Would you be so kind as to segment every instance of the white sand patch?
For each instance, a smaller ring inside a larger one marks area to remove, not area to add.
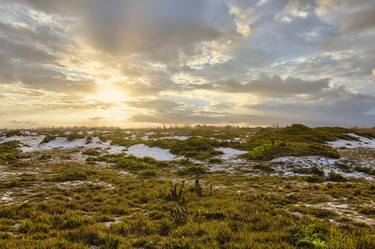
[[[123,217],[116,217],[112,219],[112,221],[103,222],[102,224],[107,228],[111,227],[111,226],[120,222],[121,222],[122,218]]]
[[[220,138],[210,137],[210,139],[215,140],[219,142],[235,143],[245,143],[246,141],[245,139],[236,137],[228,139],[224,139]]]
[[[141,139],[146,140],[150,140],[150,136],[154,135],[157,133],[155,132],[151,131],[149,132],[145,132],[143,138]]]
[[[106,150],[112,154],[118,154],[122,153],[127,147],[116,145],[112,145],[110,141],[102,142],[99,137],[93,137],[91,142],[87,143],[86,139],[75,139],[71,141],[64,137],[57,137],[53,140],[46,143],[41,143],[45,137],[44,135],[40,135],[36,136],[13,136],[8,138],[4,137],[0,137],[0,143],[11,141],[19,141],[21,144],[21,148],[20,148],[22,152],[29,152],[49,150],[58,149],[71,149],[84,148],[93,149],[97,148]]]
[[[86,146],[86,142],[85,139],[77,139],[70,141],[67,138],[63,137],[57,137],[53,140],[48,142],[49,143],[44,143],[37,147],[36,150],[43,150],[62,149],[71,149],[84,147]]]
[[[237,157],[239,156],[247,153],[247,151],[246,151],[235,149],[228,147],[218,147],[220,148],[216,148],[216,150],[221,152],[224,154],[220,156],[221,159],[226,160]]]
[[[346,148],[350,149],[361,148],[375,149],[375,140],[373,137],[372,139],[360,136],[352,133],[351,133],[346,134],[359,140],[357,141],[352,141],[340,139],[335,141],[329,142],[328,143],[331,147],[336,148]]]
[[[352,220],[356,222],[361,222],[371,226],[375,224],[375,219],[367,217],[366,216],[361,214],[347,204],[343,204],[334,202],[323,202],[325,203],[311,204],[304,204],[304,206],[322,209],[332,211],[336,213],[341,217],[344,217]]]
[[[324,157],[314,156],[307,156],[303,157],[282,157],[276,158],[271,161],[273,167],[280,175],[280,173],[286,176],[290,176],[305,175],[300,173],[295,173],[296,170],[306,169],[310,169],[315,166],[323,170],[326,175],[332,172],[340,174],[346,177],[355,178],[360,178],[368,180],[373,180],[373,177],[366,174],[360,172],[356,172],[354,168],[358,165],[354,162],[347,161],[345,158],[341,159],[333,159]],[[346,170],[343,169],[342,165],[343,165],[349,169]]]
[[[68,181],[55,184],[57,185],[57,187],[65,189],[65,188],[74,187],[85,185],[98,186],[110,189],[114,189],[114,186],[113,188],[112,184],[100,181],[85,181],[78,180],[74,181]]]
[[[147,146],[144,144],[138,144],[130,147],[128,149],[127,153],[129,154],[140,158],[149,157],[162,161],[169,161],[177,159],[175,155],[171,154],[169,150],[156,147],[151,147]]]
[[[12,192],[9,191],[5,193],[1,196],[0,201],[0,203],[4,204],[6,203],[13,202],[14,200],[14,199],[12,196],[11,198]]]
[[[174,135],[172,136],[162,137],[158,139],[164,140],[168,140],[166,139],[171,140],[182,140],[180,141],[186,140],[192,138],[189,136],[184,136]]]
[[[339,160],[337,159],[333,159],[324,157],[312,156],[308,156],[304,157],[282,157],[276,158],[271,161],[273,163],[290,163],[303,166],[305,167],[316,166],[331,166],[336,164]]]
[[[19,136],[5,137],[1,137],[0,139],[0,143],[2,143],[12,141],[18,141],[21,143],[21,147],[20,148],[22,152],[30,152],[42,142],[45,137],[44,135],[33,135],[35,134],[28,136]]]
[[[242,159],[238,159],[234,157],[235,158],[230,158],[226,160],[225,160],[221,163],[215,163],[207,165],[210,172],[224,172],[232,174],[239,170],[242,171],[249,168],[249,162],[246,162],[248,161]]]

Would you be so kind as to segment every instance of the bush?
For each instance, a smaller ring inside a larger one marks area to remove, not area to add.
[[[337,173],[331,172],[330,172],[327,177],[326,179],[327,181],[336,182],[345,182],[348,180],[342,175]]]
[[[76,170],[64,172],[59,174],[59,175],[54,178],[54,181],[64,182],[67,181],[73,181],[84,180],[88,179],[88,172],[77,169]]]
[[[134,171],[150,169],[154,168],[150,164],[134,159],[127,158],[123,158],[118,161],[116,165],[117,168],[127,170]]]
[[[42,142],[39,144],[42,144],[47,143],[56,139],[56,137],[52,135],[48,134],[49,135],[46,135]]]
[[[197,175],[206,173],[206,169],[202,166],[198,165],[188,165],[190,166],[185,166],[177,170],[177,174],[182,175]]]
[[[18,141],[7,141],[9,142],[1,143],[0,146],[0,163],[5,163],[9,162],[14,161],[20,158],[19,151],[20,142]]]
[[[170,149],[171,153],[178,155],[183,156],[190,158],[194,158],[200,160],[204,160],[222,154],[222,152],[216,150],[214,146],[216,146],[219,144],[214,140],[213,140],[206,138],[197,137],[193,137],[186,140],[179,141],[175,141],[170,145]]]
[[[319,225],[312,224],[312,225],[303,226],[299,226],[294,228],[290,230],[289,235],[292,244],[299,248],[318,249],[328,249],[329,247],[328,243],[327,243],[329,231],[326,227]]]
[[[355,167],[355,170],[359,172],[364,173],[366,174],[375,176],[375,170],[371,168],[367,167],[361,167],[357,166],[359,167]]]
[[[156,174],[158,173],[154,170],[150,169],[146,169],[146,170],[141,171],[140,175],[144,177],[150,177],[158,175]]]
[[[314,183],[321,183],[325,181],[324,177],[316,175],[310,175],[312,176],[308,176],[305,178],[307,182]]]

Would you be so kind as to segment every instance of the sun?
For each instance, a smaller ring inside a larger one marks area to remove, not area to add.
[[[121,90],[117,88],[110,85],[107,85],[103,86],[99,86],[98,90],[97,90],[96,94],[88,96],[87,99],[89,100],[93,100],[102,102],[107,103],[121,103],[125,101],[126,97],[125,93]]]

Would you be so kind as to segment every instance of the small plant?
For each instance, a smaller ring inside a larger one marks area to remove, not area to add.
[[[64,182],[69,181],[79,181],[85,180],[88,178],[88,174],[86,171],[78,170],[74,170],[72,171],[64,172],[59,174],[59,175],[54,178],[54,181]]]
[[[46,135],[42,142],[39,144],[42,144],[49,143],[49,142],[54,140],[57,138],[54,136],[49,134],[47,135]]]
[[[188,212],[187,208],[179,205],[177,205],[168,208],[167,213],[168,215],[176,225],[182,225],[187,223],[188,217]]]
[[[326,178],[327,181],[336,182],[345,182],[348,180],[342,175],[334,172],[330,172]]]
[[[325,175],[325,173],[323,169],[316,166],[315,166],[311,168],[311,172],[312,174],[320,177],[324,177]]]
[[[52,156],[48,154],[44,154],[42,155],[37,159],[41,161],[46,161],[51,159],[52,157]]]
[[[311,176],[306,176],[306,178],[305,178],[307,182],[312,183],[321,183],[325,181],[325,178],[321,176],[315,175],[309,175]]]
[[[197,176],[195,180],[195,184],[194,189],[196,193],[198,196],[202,196],[202,187],[200,186],[199,177]]]
[[[182,167],[177,170],[177,174],[182,175],[196,175],[206,173],[206,169],[203,166],[194,164],[195,165],[190,165]]]
[[[150,177],[158,175],[156,174],[158,173],[154,170],[150,169],[146,169],[146,170],[141,171],[140,175],[144,177]]]
[[[291,239],[292,244],[293,244],[299,248],[316,249],[327,249],[330,247],[327,243],[327,237],[329,233],[329,232],[326,227],[320,226],[321,225],[310,224],[312,225],[300,226],[296,227],[290,230],[289,235]]]
[[[182,199],[184,187],[185,181],[183,181],[179,189],[178,190],[178,185],[177,183],[171,186],[170,190],[169,194],[168,194],[166,199],[168,200],[175,201],[181,201]]]

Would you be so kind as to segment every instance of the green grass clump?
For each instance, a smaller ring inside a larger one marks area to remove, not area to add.
[[[347,180],[344,176],[338,173],[332,172],[330,172],[326,178],[327,181],[336,182],[346,182]]]
[[[7,141],[9,142],[1,143],[0,146],[0,163],[5,163],[15,161],[20,158],[19,151],[20,142],[16,141]]]
[[[222,152],[216,150],[215,147],[219,146],[219,143],[216,141],[208,138],[200,137],[193,137],[186,140],[163,140],[149,141],[147,144],[151,146],[156,146],[168,149],[170,149],[170,152],[176,155],[183,156],[188,158],[192,158],[200,160],[207,160],[211,158],[222,154]]]
[[[123,158],[118,161],[116,165],[116,168],[126,170],[132,171],[136,171],[152,169],[154,168],[153,165],[139,160],[130,158]]]
[[[325,178],[321,176],[315,175],[309,175],[311,176],[306,176],[305,178],[307,182],[314,183],[321,183],[325,181]]]
[[[249,158],[257,160],[269,160],[273,159],[277,157],[288,156],[324,156],[332,158],[339,158],[339,153],[334,149],[328,146],[323,144],[313,143],[276,143],[272,144],[266,143],[252,149],[248,154]]]
[[[53,178],[53,181],[61,182],[72,181],[81,181],[86,180],[89,178],[90,172],[86,170],[78,169],[75,169],[71,170],[67,170],[63,172],[62,172]]]
[[[373,207],[362,207],[361,209],[360,207],[360,212],[363,214],[368,215],[375,216],[375,208]]]
[[[6,137],[21,136],[23,135],[21,130],[8,130],[10,131],[6,131],[5,134]]]
[[[203,174],[207,172],[206,168],[201,165],[198,165],[195,164],[191,165],[187,165],[183,166],[177,170],[177,174],[180,175],[196,175]]]
[[[364,173],[366,174],[375,176],[375,169],[373,169],[369,167],[361,167],[357,166],[359,167],[355,167],[355,170],[359,172]]]
[[[57,138],[53,135],[49,134],[47,134],[41,143],[42,144],[47,143],[51,141],[53,141]]]
[[[157,171],[152,169],[144,169],[146,170],[142,170],[140,173],[141,176],[146,177],[152,177],[157,175]]]
[[[303,125],[296,124],[285,128],[263,128],[258,131],[248,140],[247,145],[249,149],[249,153],[248,155],[250,159],[261,160],[270,160],[277,157],[286,156],[311,156],[315,155],[320,156],[324,156],[332,158],[338,158],[339,154],[336,150],[326,145],[326,142],[341,138],[341,134],[337,134],[323,129],[313,129]]]
[[[100,152],[94,149],[87,149],[87,150],[82,153],[82,154],[90,156],[99,156],[100,154]]]
[[[312,225],[300,226],[290,230],[290,236],[291,240],[295,246],[299,248],[318,249],[326,249],[330,248],[328,240],[330,231],[324,226],[321,225],[311,224]]]

